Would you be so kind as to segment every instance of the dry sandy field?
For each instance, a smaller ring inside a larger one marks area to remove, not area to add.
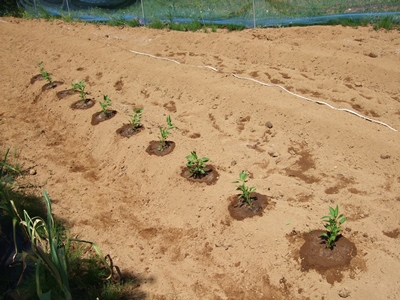
[[[9,147],[28,174],[18,179],[21,189],[39,195],[43,189],[51,196],[55,216],[64,219],[74,236],[95,242],[125,272],[135,276],[140,284],[131,299],[342,299],[400,299],[400,134],[400,41],[400,31],[376,31],[371,27],[352,28],[339,26],[250,29],[238,32],[180,32],[143,28],[123,28],[92,24],[0,18],[0,83],[3,94],[0,100],[0,146],[2,153]],[[354,247],[347,263],[339,267],[325,268],[305,266],[300,251],[309,233],[324,229],[323,217],[336,205],[348,219],[343,225],[341,240],[348,239]],[[238,220],[231,217],[228,207],[237,194],[235,181],[243,169],[250,174],[248,184],[257,188],[256,192],[267,197],[267,204],[261,215]],[[218,175],[212,184],[188,180],[182,174],[191,151],[208,158]],[[151,155],[146,151],[151,141],[158,141],[159,126],[165,127],[167,115],[175,126],[168,139],[176,144],[174,150],[166,156]],[[77,93],[60,99],[59,93],[71,88],[71,83],[85,80],[88,97],[97,103],[89,109],[72,109],[71,105],[80,100]],[[143,108],[143,130],[128,138],[116,133],[120,127],[128,123],[133,109]],[[103,122],[92,126],[92,115],[100,111],[104,95],[108,95],[117,114]],[[52,88],[42,90],[45,80],[30,81],[39,71],[40,60],[55,81],[64,82]]]

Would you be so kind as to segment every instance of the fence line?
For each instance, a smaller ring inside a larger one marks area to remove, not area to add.
[[[284,26],[294,24],[302,25],[321,24],[340,19],[371,19],[388,16],[396,21],[400,21],[400,1],[396,2],[392,0],[379,0],[373,1],[365,0],[360,4],[361,0],[294,0],[290,1],[280,0],[135,0],[22,0],[17,0],[26,10],[32,10],[38,14],[41,8],[51,14],[58,15],[68,14],[86,21],[106,21],[112,19],[138,19],[141,24],[147,24],[155,20],[183,23],[199,20],[206,24],[233,24],[251,27]],[[128,1],[135,1],[134,5]],[[98,7],[108,8],[103,9]]]

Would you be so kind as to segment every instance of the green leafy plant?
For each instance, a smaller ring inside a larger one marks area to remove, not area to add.
[[[45,299],[46,297],[57,296],[67,299],[72,299],[69,284],[66,256],[69,246],[69,232],[63,232],[62,228],[57,228],[51,213],[51,209],[50,200],[45,192],[44,193],[48,212],[47,215],[47,222],[39,217],[35,217],[31,218],[28,213],[24,210],[24,219],[20,220],[32,244],[29,252],[22,252],[22,260],[31,259],[36,264],[36,282],[37,294],[40,299]],[[56,280],[56,285],[54,289],[49,291],[43,292],[40,277],[42,267],[50,272],[52,279]]]
[[[250,194],[256,190],[256,187],[252,186],[248,187],[247,188],[246,183],[248,180],[248,175],[246,171],[242,171],[239,175],[239,179],[236,180],[231,183],[240,183],[236,190],[238,190],[242,192],[238,197],[248,204],[249,207],[252,208],[252,200],[250,196]]]
[[[40,67],[40,71],[43,78],[50,84],[54,83],[53,82],[51,77],[49,73],[45,70],[43,65],[43,61],[42,61],[37,65]]]
[[[129,121],[133,130],[137,130],[138,128],[142,127],[141,120],[143,111],[143,107],[142,109],[133,109],[134,114],[132,115],[128,115],[132,118]]]
[[[2,234],[2,227],[1,222],[3,218],[7,216],[7,215],[16,220],[16,215],[10,201],[8,201],[9,197],[9,194],[12,190],[12,184],[14,181],[15,177],[21,173],[19,168],[12,166],[7,160],[10,149],[7,149],[4,158],[0,163],[0,234]],[[17,221],[12,221],[16,224]],[[1,300],[1,293],[0,298]],[[0,262],[1,264],[1,259]]]
[[[17,170],[7,161],[9,148],[0,163],[0,231],[3,243],[6,236],[7,242],[1,244],[3,254],[10,253],[10,260],[4,258],[0,259],[0,269],[13,269],[9,272],[1,273],[0,288],[0,299],[7,299],[10,292],[24,299],[94,299],[98,298],[106,300],[127,298],[130,283],[121,282],[122,276],[118,267],[114,266],[110,255],[104,257],[97,245],[89,241],[71,238],[68,230],[52,217],[51,200],[44,190],[44,203],[40,198],[23,194],[13,190],[8,177],[18,176]]]
[[[99,102],[100,105],[102,109],[102,112],[107,116],[111,113],[106,109],[112,105],[112,100],[107,96],[109,95],[103,95],[103,98],[104,102]]]
[[[7,162],[7,160],[10,149],[7,149],[6,153],[3,160],[1,161],[0,162],[0,184],[5,183],[9,183],[13,181],[15,176],[19,175],[21,172],[21,168],[18,164],[14,166]]]
[[[326,224],[324,224],[324,226],[327,230],[328,231],[324,233],[320,236],[327,239],[327,243],[326,248],[334,249],[333,248],[336,240],[339,235],[341,227],[341,225],[348,219],[345,217],[343,217],[343,214],[339,214],[339,209],[338,204],[334,210],[332,207],[329,207],[330,214],[321,218],[325,220]]]
[[[112,267],[107,263],[100,250],[94,243],[87,241],[78,239],[70,238],[69,230],[57,224],[54,220],[52,214],[50,197],[43,191],[47,212],[47,219],[36,216],[32,218],[25,209],[23,212],[23,218],[21,218],[17,210],[13,201],[9,200],[14,209],[15,215],[19,217],[13,220],[15,237],[15,227],[18,219],[21,226],[31,244],[30,249],[19,252],[15,242],[15,249],[17,254],[15,259],[22,262],[24,266],[34,263],[35,271],[36,292],[39,299],[72,299],[70,284],[70,271],[77,267],[75,265],[89,260],[83,260],[79,257],[74,259],[73,254],[70,249],[72,241],[81,244],[89,244],[96,254],[96,260],[99,271],[106,280],[110,280],[113,272]],[[82,276],[82,271],[79,276]]]
[[[162,151],[166,144],[166,140],[169,134],[171,133],[168,131],[176,127],[172,124],[170,116],[168,116],[166,120],[167,122],[167,126],[165,129],[161,127],[160,128],[160,135],[159,137],[160,143],[157,149],[159,150],[157,151]]]
[[[187,166],[191,174],[196,178],[200,177],[203,175],[205,175],[206,171],[205,169],[206,167],[205,163],[209,161],[209,158],[205,157],[201,158],[198,157],[196,152],[192,151],[190,155],[186,156],[187,161],[188,159]]]
[[[387,16],[382,18],[380,18],[375,22],[373,26],[374,30],[378,31],[379,30],[383,28],[384,29],[389,30],[387,31],[392,30],[395,25],[394,20],[393,18]]]
[[[146,27],[154,29],[162,29],[166,26],[165,25],[161,20],[158,19],[156,19],[154,20],[150,23],[146,25]]]
[[[85,82],[83,79],[82,81],[74,83],[72,83],[72,88],[74,91],[78,91],[79,93],[80,98],[82,102],[85,102],[86,100],[86,95],[88,94],[85,90]]]

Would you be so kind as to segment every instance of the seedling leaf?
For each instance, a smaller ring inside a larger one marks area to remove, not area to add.
[[[172,124],[172,122],[170,116],[168,116],[166,120],[167,122],[167,128],[163,129],[165,128],[160,127],[160,134],[159,138],[160,142],[159,146],[157,147],[158,151],[162,151],[165,146],[167,137],[171,133],[168,131],[176,127]]]
[[[107,117],[109,114],[109,112],[107,110],[108,107],[112,105],[112,100],[107,96],[109,95],[103,95],[103,98],[104,102],[99,102],[100,105],[102,109],[102,111]]]
[[[72,88],[74,91],[78,91],[82,102],[85,102],[86,100],[86,95],[88,94],[85,90],[85,81],[83,80],[79,82],[72,83]]]
[[[339,215],[339,209],[338,204],[334,210],[332,207],[329,207],[330,215],[328,216],[323,216],[322,219],[324,219],[326,223],[324,226],[327,230],[327,232],[322,233],[321,236],[327,239],[327,244],[326,248],[328,248],[333,249],[335,241],[336,241],[338,236],[340,232],[341,227],[340,225],[344,223],[347,219],[345,216],[344,218],[342,214]]]
[[[241,183],[236,189],[236,190],[240,190],[242,193],[243,194],[239,194],[237,198],[242,199],[246,202],[250,209],[252,208],[252,200],[250,196],[250,194],[256,190],[256,187],[252,186],[250,187],[246,187],[246,184],[248,175],[246,171],[242,171],[239,175],[239,179],[238,179],[232,182],[235,183]]]

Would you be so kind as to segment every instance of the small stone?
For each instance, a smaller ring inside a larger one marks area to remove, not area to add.
[[[279,155],[276,151],[272,150],[269,150],[268,153],[271,157],[275,158],[279,156]]]
[[[37,173],[35,169],[30,169],[29,172],[30,175],[36,175]]]
[[[387,155],[381,154],[380,157],[382,159],[388,159],[392,156],[385,154]]]
[[[234,159],[231,163],[231,166],[235,166],[237,163]]]
[[[363,86],[361,82],[356,82],[354,83],[356,87],[362,87]]]
[[[350,291],[345,288],[343,288],[338,292],[340,293],[338,293],[341,298],[346,298],[350,296]]]
[[[265,126],[270,129],[273,128],[273,124],[269,121],[267,122],[266,122]]]

